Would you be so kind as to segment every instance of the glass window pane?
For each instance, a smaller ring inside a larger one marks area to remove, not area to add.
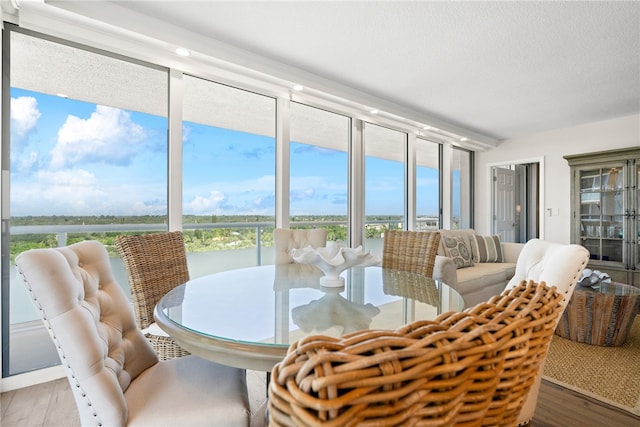
[[[421,139],[416,139],[416,216],[417,214],[416,227],[417,231],[435,230],[439,229],[440,203],[439,155],[440,147],[437,143]]]
[[[291,106],[290,181],[290,224],[292,228],[309,227],[323,227],[328,229],[327,240],[347,243],[348,183],[348,151],[350,131],[350,118],[294,102]]]
[[[128,280],[113,244],[116,236],[122,232],[146,229],[167,230],[167,70],[153,68],[12,31],[10,35],[10,95],[11,99],[10,146],[10,168],[10,264],[18,253],[31,248],[62,246],[86,239],[100,240],[112,255],[114,275],[128,296]],[[9,351],[3,350],[4,373],[11,375],[57,364],[58,357],[20,280],[12,267],[9,286],[3,282],[3,292],[4,316],[4,335],[10,329]]]
[[[275,215],[275,99],[191,76],[184,75],[183,154],[183,225],[191,278],[213,272],[273,262],[272,239]]]
[[[365,123],[364,130],[365,166],[365,248],[376,253],[382,253],[383,236],[386,229],[404,229],[405,220],[405,163],[407,134],[376,125]]]

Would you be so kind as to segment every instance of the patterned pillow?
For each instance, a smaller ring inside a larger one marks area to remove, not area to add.
[[[497,262],[504,262],[500,239],[498,235],[488,236],[482,236],[476,235],[471,238],[471,247],[473,255],[473,261],[478,263]]]
[[[443,239],[445,255],[453,260],[457,269],[473,266],[472,254],[468,247],[467,239],[459,236],[442,236]]]

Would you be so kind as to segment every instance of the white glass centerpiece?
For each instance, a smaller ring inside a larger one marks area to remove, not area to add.
[[[307,304],[292,309],[292,319],[304,332],[309,333],[313,332],[333,335],[332,330],[338,331],[336,337],[347,333],[369,328],[373,318],[380,313],[380,309],[372,304],[358,304],[346,299],[339,293],[343,290],[336,288],[320,287],[324,294],[320,299],[314,300]]]
[[[324,273],[324,276],[320,278],[320,285],[327,287],[337,287],[344,286],[344,278],[340,277],[341,272],[348,268],[357,266],[362,267],[374,265],[378,265],[381,261],[368,251],[364,252],[361,245],[356,248],[349,248],[339,245],[330,242],[326,247],[314,248],[310,246],[292,250],[292,256],[295,262],[314,265]]]

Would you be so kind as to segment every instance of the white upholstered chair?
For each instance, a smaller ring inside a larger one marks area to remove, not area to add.
[[[532,280],[539,283],[544,282],[549,286],[555,286],[560,293],[564,295],[560,314],[556,322],[556,326],[571,297],[583,270],[588,263],[590,254],[587,249],[582,246],[573,244],[568,245],[550,242],[538,239],[532,239],[525,244],[517,260],[515,275],[507,285],[505,289],[509,289],[516,286],[523,280]],[[544,366],[542,365],[528,394],[523,408],[518,419],[518,425],[528,425],[534,416]]]
[[[240,369],[219,365],[191,355],[160,362],[150,343],[136,326],[133,310],[123,291],[113,277],[108,253],[101,243],[94,241],[84,241],[66,247],[51,249],[35,249],[24,252],[16,257],[16,265],[48,331],[56,346],[72,390],[83,426],[198,426],[203,425],[250,426],[250,413],[245,372]]]
[[[310,246],[314,248],[322,247],[326,246],[327,230],[323,228],[311,229],[293,229],[275,228],[274,233],[275,259],[275,264],[290,264],[294,262],[291,253],[292,249],[298,249]]]

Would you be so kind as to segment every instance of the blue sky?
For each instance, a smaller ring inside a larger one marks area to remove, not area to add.
[[[166,215],[167,149],[167,121],[163,118],[12,88],[11,97],[11,215]],[[186,214],[209,215],[274,215],[275,181],[274,175],[275,141],[271,138],[185,122],[183,129],[183,210]],[[291,215],[319,214],[347,215],[347,153],[296,143],[291,144]],[[368,214],[403,214],[403,189],[402,164],[369,157],[367,161],[366,209]],[[424,170],[418,173],[418,192],[429,196],[418,197],[418,215],[437,213],[437,170]]]

